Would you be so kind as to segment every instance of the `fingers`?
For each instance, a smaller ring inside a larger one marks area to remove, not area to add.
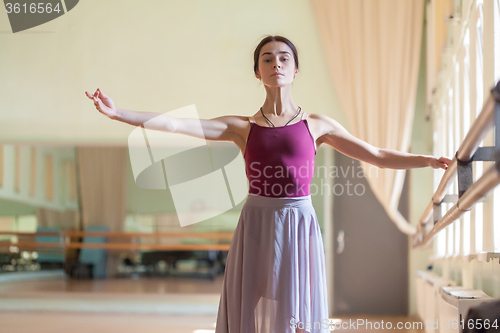
[[[435,169],[440,169],[447,170],[448,166],[445,164],[439,163],[441,164],[434,166],[436,167],[432,167]]]
[[[97,89],[96,91],[92,96],[91,94],[89,98],[93,99],[98,97],[99,96],[99,92]]]
[[[99,93],[98,89],[94,94],[94,95],[91,94],[86,91],[85,92],[86,96],[90,99],[95,99],[93,98],[98,97]]]
[[[442,169],[447,170],[448,166],[451,162],[451,159],[448,158],[444,156],[438,157],[440,158],[435,157],[436,165],[432,168],[439,169],[439,168]]]
[[[101,100],[97,97],[95,95],[90,98],[94,101],[94,104],[99,111],[100,111],[100,106]]]
[[[99,100],[98,95],[99,95],[98,91],[93,95],[89,93],[86,90],[85,93],[88,98],[93,100],[94,101],[94,105],[96,105]]]
[[[444,157],[444,160],[446,164],[446,168],[448,168],[448,166],[452,161],[452,160],[446,157]]]
[[[97,91],[98,91],[101,98],[108,98],[107,94],[106,96],[98,87]]]
[[[447,170],[449,164],[448,159],[444,157],[439,157],[441,158],[434,157],[434,162],[430,164],[433,169],[442,169]]]
[[[448,166],[451,161],[450,159],[449,161],[449,159],[445,157],[442,157],[438,160],[441,162],[443,170],[447,170]]]
[[[108,99],[109,97],[103,93],[102,92],[99,87],[93,95],[85,91],[86,96],[90,99],[94,100],[94,102],[99,101],[100,101],[103,99]]]
[[[451,159],[448,158],[443,156],[443,158],[442,156],[439,160],[442,162],[449,164],[451,163]]]
[[[99,112],[103,113],[102,108],[102,102],[100,98],[99,99],[100,94],[100,90],[98,89],[93,95],[85,91],[85,93],[88,98],[93,100],[94,104],[94,105]]]

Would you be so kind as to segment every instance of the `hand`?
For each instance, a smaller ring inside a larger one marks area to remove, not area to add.
[[[110,98],[106,95],[98,88],[93,96],[86,91],[86,93],[85,91],[87,98],[92,99],[97,110],[108,117],[112,119],[116,119],[117,113],[117,111],[111,98]]]
[[[449,167],[448,166],[451,162],[452,161],[448,158],[443,156],[439,158],[433,157],[432,156],[429,162],[429,166],[433,168],[433,169],[437,169],[441,168],[445,170]]]

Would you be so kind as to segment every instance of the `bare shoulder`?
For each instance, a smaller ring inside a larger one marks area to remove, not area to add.
[[[230,130],[236,133],[239,133],[247,128],[249,123],[249,117],[245,116],[235,115],[223,115],[225,116],[220,116],[212,119],[210,120],[214,120],[220,124],[225,126]]]
[[[323,114],[313,113],[305,113],[304,118],[308,119],[310,122],[319,123],[334,123],[338,124],[338,122],[328,116]]]
[[[307,119],[312,131],[314,130],[317,134],[317,138],[319,138],[326,134],[331,133],[342,128],[341,124],[327,115],[315,113],[304,113],[304,119]]]
[[[246,140],[250,131],[250,125],[251,117],[247,116],[231,115],[225,115],[227,116],[222,116],[218,118],[221,122],[225,123],[225,126],[231,134],[231,140],[236,144],[243,154],[246,146]]]
[[[232,141],[236,142],[246,137],[249,131],[250,127],[250,121],[249,116],[232,115],[226,115],[214,118],[221,122],[222,122],[227,129],[234,136]]]
[[[245,124],[245,122],[248,123],[248,116],[232,115],[225,115],[214,118],[212,118],[222,122],[223,122],[228,125],[235,126],[240,126]]]

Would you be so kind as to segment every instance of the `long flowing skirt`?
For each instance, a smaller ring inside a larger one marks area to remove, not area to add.
[[[328,310],[324,253],[323,244],[316,214],[310,196],[290,198],[280,198],[266,197],[249,194],[243,207],[228,254],[217,318],[215,333],[292,333],[304,328],[306,332],[322,333],[331,332],[328,323]]]

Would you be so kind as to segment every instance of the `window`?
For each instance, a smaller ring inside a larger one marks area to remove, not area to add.
[[[494,3],[494,30],[495,28],[494,35],[494,44],[495,71],[495,82],[497,82],[500,78],[500,0],[496,0]]]
[[[476,107],[474,117],[475,120],[482,110],[484,102],[483,75],[483,25],[482,4],[479,4],[478,9],[476,25],[477,32],[476,41],[476,80],[475,84],[476,88]],[[475,247],[474,252],[479,252],[483,251],[483,204],[478,202],[474,207],[471,213],[473,213],[475,241],[474,239]],[[473,174],[474,181],[477,181],[483,175],[483,162],[478,161],[474,163]],[[483,146],[482,142],[479,146]]]
[[[474,0],[471,8],[462,19],[465,24],[461,24],[458,32],[451,29],[447,41],[454,44],[436,45],[440,49],[446,50],[442,58],[442,67],[437,69],[435,93],[429,103],[435,116],[434,154],[452,157],[458,149],[476,118],[482,110],[485,100],[485,95],[489,95],[490,83],[484,80],[492,80],[483,74],[494,73],[495,81],[500,80],[500,0],[494,0],[486,4],[490,15],[485,19],[494,21],[493,25],[488,21],[486,25],[487,29],[494,27],[493,35],[488,29],[485,39],[485,25],[483,15],[483,0]],[[435,242],[435,254],[439,256],[475,253],[490,250],[491,245],[490,226],[493,226],[493,235],[494,250],[500,253],[500,188],[497,187],[493,194],[494,205],[493,219],[484,210],[487,204],[477,203],[470,212],[465,213],[462,217],[437,235]],[[486,164],[482,162],[473,162],[473,178],[476,182],[483,174]],[[487,53],[494,46],[494,57],[484,58],[484,43],[488,46]],[[435,179],[434,184],[436,189],[443,174],[438,170],[434,172]],[[447,194],[458,193],[458,183],[454,181],[453,188]],[[451,205],[442,204],[443,214],[445,209],[449,209]],[[430,33],[438,34],[430,27]],[[487,145],[480,142],[480,146]],[[492,13],[489,8],[494,8]],[[484,235],[485,230],[489,235]]]
[[[4,145],[2,144],[0,144],[0,187],[3,187],[4,171]]]
[[[471,125],[470,118],[471,111],[470,102],[470,61],[469,57],[470,43],[469,29],[467,29],[464,37],[463,71],[461,77],[463,84],[463,106],[462,113],[463,117],[462,132],[461,140],[463,141]]]
[[[53,157],[50,155],[46,155],[45,158],[45,198],[50,201],[54,201],[54,168]]]
[[[495,71],[495,82],[499,82],[497,81],[500,80],[500,0],[496,0],[494,3],[494,39],[495,47],[494,45]],[[493,218],[494,218],[493,225],[493,232],[494,252],[500,252],[500,187],[498,186],[494,189],[493,196],[494,207]]]

